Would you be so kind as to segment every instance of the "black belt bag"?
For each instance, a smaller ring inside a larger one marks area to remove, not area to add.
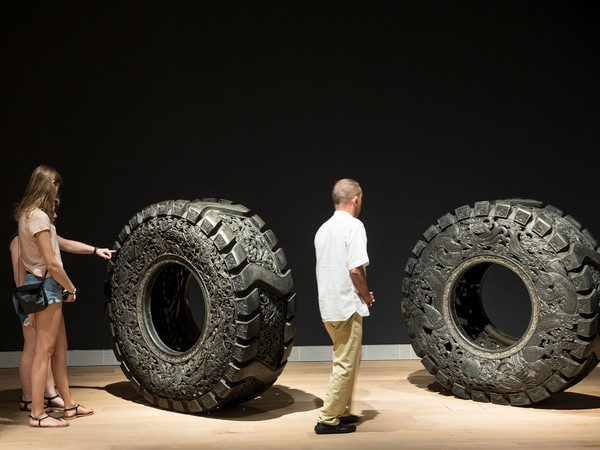
[[[30,314],[44,310],[48,305],[48,300],[45,292],[43,288],[46,280],[46,272],[42,281],[38,283],[25,285],[13,288],[13,292],[19,303],[18,312],[21,314]]]

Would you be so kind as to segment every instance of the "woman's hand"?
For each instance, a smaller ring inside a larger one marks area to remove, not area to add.
[[[114,251],[116,250],[111,250],[107,248],[97,248],[95,252],[96,255],[106,260],[108,260],[112,258],[112,253],[116,252]]]
[[[76,290],[75,290],[72,292],[70,292],[65,289],[64,288],[62,295],[63,302],[74,302],[76,299]]]

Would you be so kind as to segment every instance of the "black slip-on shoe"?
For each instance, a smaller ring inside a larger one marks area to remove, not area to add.
[[[328,425],[318,422],[314,428],[316,434],[329,434],[350,433],[356,431],[356,426],[340,423],[334,426],[332,425]]]
[[[338,417],[340,418],[339,419],[340,423],[347,424],[356,423],[360,421],[360,419],[358,416],[351,414],[352,415]]]

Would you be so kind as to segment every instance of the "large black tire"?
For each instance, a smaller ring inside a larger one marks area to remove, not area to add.
[[[553,393],[565,390],[580,381],[597,365],[600,354],[600,336],[598,332],[598,294],[600,260],[595,239],[570,216],[564,217],[560,210],[533,200],[509,200],[485,201],[463,206],[443,216],[424,232],[425,240],[418,241],[406,266],[402,289],[402,307],[407,331],[413,348],[427,369],[441,385],[459,397],[500,404],[527,405],[546,399]],[[482,286],[487,271],[496,264],[507,268],[519,277],[525,286],[531,301],[531,319],[520,337],[510,336],[491,322],[482,303]]]
[[[292,348],[295,331],[295,297],[291,272],[287,267],[287,260],[273,232],[266,228],[262,219],[241,205],[222,200],[206,199],[197,201],[171,200],[151,205],[134,215],[120,233],[115,244],[116,256],[109,263],[105,288],[108,299],[105,306],[108,330],[116,357],[124,373],[146,400],[162,408],[191,413],[207,411],[228,404],[241,402],[259,395],[272,385],[284,368]]]

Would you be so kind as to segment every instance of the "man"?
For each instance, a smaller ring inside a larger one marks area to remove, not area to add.
[[[351,179],[341,179],[334,185],[332,196],[335,209],[334,215],[320,227],[315,236],[316,264],[316,272],[320,312],[325,327],[333,343],[333,366],[323,406],[320,410],[315,432],[319,434],[347,433],[356,431],[356,426],[352,422],[358,422],[358,417],[350,413],[353,388],[360,363],[362,340],[362,318],[369,315],[369,308],[375,300],[367,285],[365,266],[369,264],[366,233],[362,222],[357,218],[361,210],[362,202],[362,190],[359,183]]]

